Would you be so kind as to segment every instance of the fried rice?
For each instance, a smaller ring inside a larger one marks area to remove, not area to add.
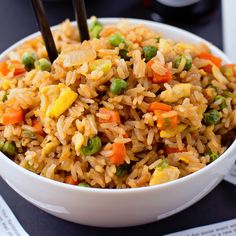
[[[28,41],[15,50],[9,53],[8,59],[0,64],[0,149],[22,167],[39,175],[58,181],[81,186],[88,186],[98,188],[134,188],[165,183],[183,177],[199,170],[212,162],[225,151],[229,144],[225,138],[236,126],[236,77],[234,65],[223,65],[220,59],[212,54],[204,44],[195,45],[184,42],[177,42],[162,36],[161,32],[155,32],[143,25],[132,25],[124,20],[114,25],[102,25],[94,17],[90,28],[91,40],[80,43],[77,29],[66,19],[53,34],[59,54],[48,71],[35,67],[25,69],[22,59],[25,52],[35,53],[37,59],[48,58],[44,43],[40,37]],[[110,40],[114,36],[119,39],[118,43]],[[154,52],[150,59],[150,47]]]

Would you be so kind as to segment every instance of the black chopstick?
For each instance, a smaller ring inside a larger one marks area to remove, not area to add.
[[[55,43],[53,39],[52,33],[49,26],[45,12],[43,5],[41,0],[31,0],[32,5],[35,13],[40,30],[45,44],[48,55],[49,58],[52,63],[56,59],[58,55]]]
[[[85,40],[89,40],[89,34],[87,22],[87,18],[85,5],[84,0],[73,0],[73,3],[75,11],[75,15],[79,32],[80,36],[81,43],[82,42]]]

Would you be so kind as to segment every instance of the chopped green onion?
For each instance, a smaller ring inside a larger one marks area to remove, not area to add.
[[[205,155],[208,155],[210,158],[210,162],[212,162],[216,160],[219,156],[218,154],[210,150],[211,151],[206,152]]]
[[[116,169],[116,174],[118,177],[122,177],[127,174],[130,170],[132,166],[130,165],[132,164],[129,164],[125,163],[125,164],[117,166]]]
[[[0,139],[0,150],[3,148],[4,144],[4,140]]]
[[[222,94],[227,97],[231,97],[232,99],[236,99],[236,93],[228,92],[230,91],[226,91]]]
[[[90,187],[90,185],[85,182],[82,182],[77,185],[80,187]]]
[[[131,57],[127,56],[128,50],[124,49],[121,49],[119,52],[119,56],[125,60],[125,61],[129,61],[131,59],[129,58]]]
[[[7,94],[8,93],[5,93],[2,98],[3,103],[4,102],[8,99]]]
[[[168,163],[167,160],[163,159],[162,162],[156,167],[160,170],[163,170],[168,167]]]
[[[36,139],[35,133],[29,130],[24,130],[22,133],[24,137],[34,139]]]
[[[217,95],[214,100],[215,101],[220,100],[220,102],[219,106],[220,110],[221,110],[227,107],[226,101],[225,97],[221,96],[222,95]]]
[[[91,33],[92,38],[99,38],[99,35],[103,28],[102,26],[98,25],[96,25]]]
[[[97,136],[93,136],[95,137],[89,139],[87,145],[88,146],[82,147],[80,151],[83,156],[87,156],[92,155],[96,153],[101,149],[102,145],[101,139]]]
[[[160,38],[162,37],[158,37],[157,36],[156,41],[158,44],[160,42]]]
[[[103,27],[102,23],[96,20],[93,20],[89,26],[89,33],[90,31],[91,38],[99,38],[99,35],[103,28]]]

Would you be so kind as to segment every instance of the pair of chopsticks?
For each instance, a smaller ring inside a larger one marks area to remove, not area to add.
[[[42,1],[43,0],[31,0],[31,1],[35,14],[38,24],[40,30],[45,44],[49,59],[53,64],[53,61],[57,58],[58,54],[54,40],[48,22],[44,8]],[[85,40],[89,40],[89,33],[87,23],[87,19],[85,5],[84,0],[73,0],[73,5],[75,10],[75,14],[78,28],[80,34],[80,38],[81,42]]]

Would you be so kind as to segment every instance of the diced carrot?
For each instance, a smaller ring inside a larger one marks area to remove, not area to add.
[[[18,109],[8,108],[3,115],[3,124],[6,125],[10,125],[22,122],[24,118],[23,110],[22,109]]]
[[[125,138],[129,138],[129,136],[126,132],[123,136]]]
[[[64,182],[68,184],[74,185],[78,185],[79,183],[78,179],[77,181],[74,181],[71,175],[68,176],[67,175]]]
[[[11,63],[12,67],[13,65],[14,72],[14,76],[22,74],[26,72],[25,68],[23,64],[16,60],[12,60]]]
[[[23,64],[16,60],[12,60],[12,61],[5,62],[1,62],[0,65],[0,73],[4,76],[6,76],[10,71],[14,71],[14,76],[22,74],[26,72],[25,68]]]
[[[34,121],[33,119],[33,126],[32,124],[33,127],[36,131],[36,133],[42,136],[44,136],[45,133],[44,133],[42,125],[40,122],[40,120],[39,122],[36,118]]]
[[[100,108],[99,111],[100,114],[104,114],[109,115],[109,118],[107,119],[103,119],[99,117],[99,122],[102,123],[115,123],[119,124],[120,122],[120,117],[119,112],[111,110],[106,109],[104,108]]]
[[[164,154],[166,155],[180,152],[184,152],[187,150],[185,148],[181,150],[177,148],[171,147],[165,147],[164,150]]]
[[[154,111],[154,112],[157,117],[157,127],[162,130],[163,129],[168,129],[175,128],[176,126],[179,122],[178,116],[177,115],[169,117],[164,117],[162,116],[165,111],[157,110]]]
[[[166,66],[165,64],[164,66],[166,70],[166,73],[163,75],[161,75],[152,70],[152,66],[155,62],[154,60],[150,60],[147,64],[147,65],[152,71],[153,75],[152,82],[155,83],[163,83],[171,81],[173,79],[172,75],[170,71]]]
[[[111,162],[114,164],[119,165],[124,163],[125,161],[126,152],[126,148],[124,143],[113,143],[112,148],[113,154],[110,158]]]
[[[220,58],[209,53],[202,53],[197,56],[200,57],[198,58],[205,59],[209,60],[219,68],[220,67],[222,62],[221,58]],[[212,71],[212,65],[209,65],[202,67],[204,71],[208,72],[206,73],[211,73]]]
[[[172,110],[172,106],[168,105],[164,103],[158,102],[153,102],[151,103],[150,103],[148,108],[147,111],[150,112],[154,112],[155,110],[170,111]]]
[[[1,75],[6,76],[10,71],[9,67],[8,66],[7,62],[1,62],[0,65],[0,74],[3,74]]]

